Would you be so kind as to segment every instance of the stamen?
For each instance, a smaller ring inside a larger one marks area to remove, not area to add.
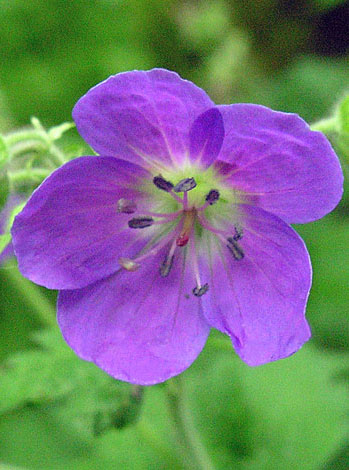
[[[205,199],[208,204],[211,205],[215,204],[218,200],[220,196],[220,194],[218,190],[213,189],[211,190],[210,190]]]
[[[168,255],[163,262],[160,267],[160,273],[162,277],[167,277],[172,267],[174,258],[174,255],[170,256]]]
[[[154,221],[152,217],[137,217],[139,218],[134,218],[128,221],[128,226],[131,228],[138,229],[142,229],[150,226],[153,225]]]
[[[154,176],[153,181],[154,185],[159,189],[163,190],[164,191],[169,192],[173,189],[174,185],[169,181],[164,179],[161,175],[159,175],[155,177]]]
[[[122,213],[131,214],[135,212],[137,208],[136,204],[132,201],[124,198],[122,198],[117,201],[117,212]]]
[[[205,294],[208,291],[209,287],[209,286],[206,282],[203,286],[199,287],[195,287],[192,291],[195,297],[200,297]]]
[[[234,225],[235,233],[233,237],[234,240],[237,241],[241,240],[243,236],[243,230],[241,226],[236,225],[235,227]]]
[[[228,242],[227,246],[234,258],[234,259],[238,261],[243,259],[244,257],[244,253],[242,249],[237,242],[238,241],[235,241],[233,237],[229,237],[227,240]]]
[[[193,189],[197,186],[196,182],[194,178],[186,178],[184,179],[183,179],[178,183],[176,185],[173,189],[175,193],[181,192],[185,192],[189,191]]]
[[[129,258],[121,257],[118,260],[119,263],[125,270],[133,272],[139,269],[140,265],[140,264]]]
[[[176,242],[176,238],[175,238],[172,243],[170,250],[163,263],[161,264],[160,269],[160,273],[162,277],[166,277],[169,273],[172,267],[174,258],[174,254],[177,246]]]

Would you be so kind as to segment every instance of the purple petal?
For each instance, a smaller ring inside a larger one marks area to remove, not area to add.
[[[194,122],[190,131],[190,159],[194,161],[198,160],[205,169],[210,166],[216,158],[222,146],[224,135],[224,129],[223,120],[221,114],[217,108],[211,108],[200,115]]]
[[[204,308],[210,325],[231,336],[236,351],[247,364],[254,366],[286,357],[297,351],[310,336],[310,331],[304,315],[307,300],[311,284],[311,266],[309,256],[304,243],[294,230],[279,218],[259,208],[243,205],[239,208],[243,227],[243,237],[237,243],[244,253],[244,259],[236,260],[228,249],[223,245],[211,263],[212,271],[209,294],[203,298]],[[235,230],[232,225],[229,229],[233,235]],[[212,246],[211,251],[216,248]]]
[[[237,104],[228,106],[218,106],[223,116],[226,136],[220,153],[219,159],[232,165],[228,182],[246,194],[247,201],[277,215],[288,223],[304,223],[320,218],[332,210],[338,203],[342,194],[343,176],[338,159],[324,135],[310,130],[307,124],[298,115],[276,112],[262,106],[248,104]]]
[[[80,290],[60,292],[58,303],[58,321],[66,341],[80,357],[93,362],[115,378],[129,382],[145,385],[159,383],[183,371],[193,362],[205,344],[209,331],[209,327],[203,317],[201,310],[201,301],[190,292],[195,282],[188,265],[184,267],[182,256],[177,256],[168,277],[160,277],[159,272],[160,266],[168,250],[163,250],[153,258],[148,258],[136,272],[129,272],[122,270],[113,276]]]
[[[144,178],[151,178],[148,172],[139,166],[111,157],[82,157],[69,162],[49,176],[33,194],[23,210],[15,219],[12,231],[14,248],[22,274],[37,283],[53,289],[70,289],[83,287],[115,272],[118,267],[117,258],[133,256],[145,242],[134,238],[140,234],[129,229],[127,225],[130,215],[117,212],[117,203],[120,198],[135,199],[142,197],[137,189]]]
[[[205,92],[190,82],[182,79],[175,73],[160,69],[156,69],[149,71],[136,71],[123,73],[113,76],[90,90],[87,94],[80,99],[73,110],[73,117],[82,136],[98,153],[115,156],[141,164],[148,167],[156,162],[160,170],[162,165],[182,160],[188,152],[189,146],[189,130],[196,117],[208,108],[212,108],[213,104]]]

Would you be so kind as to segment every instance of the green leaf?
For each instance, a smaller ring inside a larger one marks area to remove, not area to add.
[[[197,429],[201,431],[203,440],[218,469],[237,468],[252,470],[291,470],[298,468],[313,470],[320,467],[338,450],[346,435],[346,430],[343,419],[348,410],[348,393],[334,378],[339,371],[345,367],[347,358],[341,355],[323,354],[308,344],[290,358],[255,368],[250,368],[234,355],[233,348],[229,353],[215,352],[216,346],[212,350],[210,340],[208,346],[192,372],[195,377],[188,383],[187,391],[194,414]]]
[[[18,353],[9,358],[5,364],[1,375],[2,391],[0,398],[0,414],[22,407],[29,403],[48,406],[51,414],[60,420],[70,424],[81,434],[88,438],[94,434],[97,426],[99,434],[112,427],[122,427],[136,420],[140,407],[141,396],[133,397],[131,386],[114,380],[98,368],[94,364],[83,361],[76,356],[65,343],[58,330],[44,330],[36,335],[36,341],[42,348]],[[102,430],[98,425],[102,415],[104,419],[104,426]]]
[[[181,470],[173,453],[174,441],[169,442],[169,419],[161,390],[155,387],[147,389],[146,399],[144,404],[145,412],[142,417],[135,419],[140,407],[139,389],[124,383],[116,381],[92,364],[79,359],[64,342],[58,330],[43,330],[35,335],[40,349],[20,353],[15,355],[6,362],[0,378],[1,384],[0,409],[3,415],[0,419],[0,459],[18,465],[23,465],[27,468],[61,470],[72,468],[76,470],[113,470],[117,468],[131,468],[136,470],[170,468],[174,470]],[[94,433],[95,417],[104,414],[104,418],[109,414],[122,420],[112,422],[113,427],[108,425],[95,439]],[[134,404],[138,411],[130,412]],[[124,427],[132,421],[135,425]],[[132,419],[127,418],[131,413]]]

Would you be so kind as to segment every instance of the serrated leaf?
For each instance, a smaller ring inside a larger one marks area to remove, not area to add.
[[[134,421],[139,411],[140,400],[132,400],[132,389],[129,384],[122,383],[113,379],[91,363],[83,361],[76,356],[65,343],[58,330],[45,330],[35,334],[36,342],[41,345],[41,349],[21,352],[14,355],[5,363],[3,371],[1,375],[2,393],[0,397],[0,414],[5,413],[30,403],[41,405],[50,406],[50,414],[72,426],[87,438],[92,436],[96,430],[96,422],[102,415],[105,419],[103,429],[98,429],[99,433],[103,432],[112,427],[121,427]]]

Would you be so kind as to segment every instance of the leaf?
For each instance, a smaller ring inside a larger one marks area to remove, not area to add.
[[[91,363],[83,361],[76,356],[64,342],[58,330],[43,330],[36,334],[36,341],[42,348],[22,352],[14,355],[6,361],[1,375],[2,391],[0,398],[0,414],[7,413],[31,403],[37,406],[49,406],[50,413],[58,419],[70,424],[81,434],[88,438],[94,435],[97,426],[98,433],[104,432],[111,427],[121,427],[136,421],[140,408],[141,396],[133,397],[131,386],[113,379]],[[97,425],[102,416],[104,420],[102,429]]]
[[[272,470],[302,468],[302,470],[319,468],[338,450],[346,435],[346,430],[343,419],[348,410],[348,392],[334,378],[339,370],[345,367],[347,358],[342,355],[325,354],[308,345],[288,359],[255,368],[251,368],[235,357],[232,347],[230,353],[213,352],[210,340],[208,346],[195,367],[195,378],[188,382],[187,392],[194,413],[196,429],[201,431],[201,435],[210,454],[215,461],[216,468],[238,468],[252,470]]]

